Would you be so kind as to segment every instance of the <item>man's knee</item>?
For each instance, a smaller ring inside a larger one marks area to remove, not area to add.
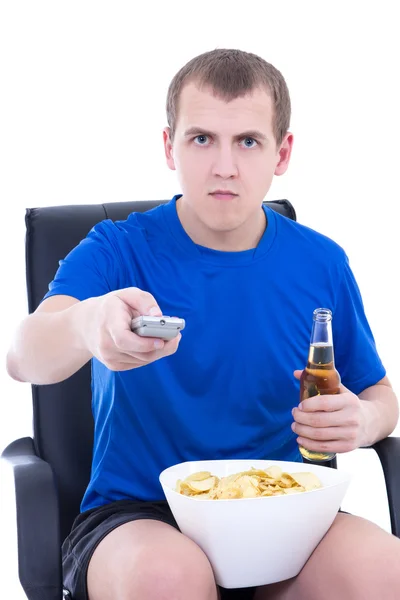
[[[388,600],[397,600],[400,596],[400,540],[382,530],[374,524],[358,517],[339,514],[337,519],[300,574],[297,578],[295,590],[298,597],[311,599],[320,598],[322,593],[328,599],[374,600],[379,597]]]
[[[217,600],[217,590],[211,565],[202,550],[192,541],[184,536],[171,526],[161,522],[141,520],[127,523],[118,527],[107,535],[97,547],[89,564],[87,581],[90,600],[188,600]]]
[[[162,550],[149,547],[142,550],[136,557],[131,569],[125,571],[121,583],[124,589],[120,599],[132,600],[136,598],[143,600],[185,600],[189,598],[193,600],[217,600],[217,590],[211,566],[205,554],[194,544],[190,543],[184,548],[166,548]]]

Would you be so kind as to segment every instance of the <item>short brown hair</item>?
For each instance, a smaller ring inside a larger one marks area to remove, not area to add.
[[[204,87],[210,87],[216,95],[227,102],[245,95],[258,87],[264,87],[272,97],[274,107],[273,122],[273,129],[276,142],[279,147],[290,126],[291,106],[289,92],[284,77],[275,67],[257,55],[236,49],[216,49],[200,55],[192,59],[177,72],[170,84],[167,96],[166,108],[168,124],[171,130],[170,137],[173,141],[176,127],[180,94],[184,86],[190,82],[196,82],[200,89]]]

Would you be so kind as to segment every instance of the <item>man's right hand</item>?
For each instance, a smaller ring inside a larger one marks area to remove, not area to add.
[[[155,299],[151,294],[134,287],[130,287],[112,292],[103,296],[90,299],[91,306],[86,324],[82,327],[81,334],[82,342],[89,352],[111,370],[116,371],[124,371],[143,366],[176,352],[181,338],[180,332],[173,340],[165,341],[157,338],[141,337],[131,331],[131,320],[138,316],[161,316],[162,312]]]

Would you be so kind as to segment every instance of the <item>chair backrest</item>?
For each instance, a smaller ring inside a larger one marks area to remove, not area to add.
[[[91,372],[89,363],[72,376],[59,384],[42,386],[32,385],[34,438],[36,454],[51,464],[58,487],[60,514],[60,533],[63,540],[68,533],[74,518],[79,512],[79,506],[90,477],[93,440],[93,422],[91,408]],[[58,264],[87,234],[95,224],[105,219],[125,220],[131,212],[143,212],[167,201],[137,201],[91,205],[71,205],[26,209],[26,276],[29,313],[35,310],[48,290],[48,285],[54,277]],[[288,200],[277,200],[264,203],[290,219],[296,220],[296,213]]]

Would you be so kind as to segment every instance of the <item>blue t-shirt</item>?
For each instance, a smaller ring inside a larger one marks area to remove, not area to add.
[[[265,207],[268,226],[256,249],[237,252],[216,251],[194,244],[183,228],[176,213],[176,195],[170,202],[144,213],[133,213],[124,221],[105,220],[95,226],[81,243],[62,261],[46,296],[64,294],[83,300],[123,288],[134,286],[152,293],[165,315],[183,317],[187,322],[176,354],[143,367],[121,372],[111,371],[96,359],[92,358],[92,404],[95,426],[94,449],[91,478],[81,505],[82,511],[120,499],[159,500],[164,498],[158,477],[164,468],[183,461],[232,458],[265,459],[301,461],[295,435],[291,429],[291,409],[299,403],[299,382],[293,377],[293,370],[304,368],[307,359],[314,308],[323,307],[332,309],[336,366],[346,387],[357,394],[385,376],[364,311],[360,294],[343,249],[330,239]]]

